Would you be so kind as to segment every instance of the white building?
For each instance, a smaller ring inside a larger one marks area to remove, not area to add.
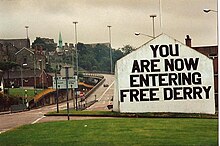
[[[141,46],[140,48],[117,61],[115,69],[115,88],[113,104],[113,110],[118,112],[131,113],[158,112],[192,113],[202,113],[215,114],[214,85],[213,60],[189,47],[165,34],[161,34],[161,35]]]

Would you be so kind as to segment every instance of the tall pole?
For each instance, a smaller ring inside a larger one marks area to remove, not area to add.
[[[27,47],[26,45],[27,49],[29,46],[28,43],[29,45],[28,41],[29,37],[28,34],[28,30],[29,26],[25,26],[26,30],[27,42]]]
[[[66,77],[66,90],[67,104],[67,110],[68,120],[70,120],[69,115],[69,105],[68,92],[68,81],[69,75],[68,68],[70,67],[66,66],[65,65]]]
[[[75,27],[74,26],[75,30],[75,47],[76,51],[75,49],[76,53],[76,66],[77,78],[78,76],[78,56],[77,43],[77,29],[76,24],[79,22],[73,22],[73,23]]]
[[[75,47],[76,51],[75,49],[76,55],[76,69],[77,81],[78,79],[78,56],[77,43],[77,29],[76,24],[79,22],[74,21],[73,23],[75,27],[74,26],[75,30]],[[76,111],[77,109],[77,100],[78,96],[77,93],[78,89],[76,88],[75,87],[76,97]],[[78,85],[78,80],[77,83]]]
[[[154,22],[154,18],[157,16],[155,15],[150,15],[151,19],[152,17],[153,25],[153,37],[155,37],[155,31]]]
[[[23,79],[23,66],[25,66],[28,65],[26,63],[21,65],[21,86],[22,86],[22,92],[23,92],[23,89],[25,89],[23,88],[25,86],[23,85],[23,81],[24,79]],[[23,104],[24,104],[24,97],[23,97]],[[24,96],[24,95],[23,95]]]
[[[21,71],[21,82],[22,92],[23,94],[23,66],[22,64],[20,69]],[[22,94],[22,99],[23,97],[22,101],[24,105],[24,98]]]
[[[34,95],[38,94],[36,92],[36,48],[34,51]]]
[[[59,113],[59,104],[58,106],[59,102],[59,98],[58,100],[59,95],[58,94],[58,90],[57,77],[57,73],[58,65],[56,65],[55,77],[56,87],[56,99],[57,109],[57,113]]]
[[[110,50],[110,63],[111,75],[113,72],[112,69],[113,71],[112,67],[113,69],[112,64],[112,54],[111,41],[111,27],[113,27],[108,25],[107,27],[109,28],[109,38],[110,48],[109,46]]]
[[[43,61],[41,60],[39,60],[41,69],[41,76],[42,74],[41,81],[42,89],[44,89],[44,83],[43,70]]]
[[[162,17],[162,4],[161,0],[159,0],[159,11],[160,25],[160,31],[162,34],[163,30]]]

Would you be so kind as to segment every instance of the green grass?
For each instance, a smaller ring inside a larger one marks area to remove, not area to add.
[[[15,88],[9,88],[9,95],[18,96],[22,97],[25,96],[25,90],[27,90],[27,96],[29,97],[33,97],[34,95],[34,89],[29,89]],[[41,92],[43,90],[41,89],[37,89],[36,92],[37,90],[37,94]]]
[[[87,120],[71,121],[53,122],[30,125],[23,126],[11,131],[6,132],[0,135],[0,146],[10,145],[14,146],[18,145],[27,146],[37,145],[36,146],[60,145],[89,146],[122,146],[120,145],[128,146],[165,145],[171,146],[182,145],[205,145],[203,146],[217,145],[218,141],[217,134],[218,134],[217,127],[218,122],[217,119],[194,119],[186,118],[176,119],[168,118],[170,119],[162,118],[119,118],[115,119],[105,119]]]
[[[70,109],[69,113],[71,117],[72,116],[98,116],[115,117],[142,117],[153,118],[157,117],[162,118],[202,118],[217,119],[218,117],[218,115],[217,114],[213,115],[208,114],[192,113],[135,113],[137,114],[131,113],[122,113],[110,111],[89,111],[85,110],[79,111],[81,110],[75,111],[77,110]],[[56,113],[56,111],[51,112],[46,114],[46,116],[66,116],[67,114],[67,110],[62,110],[58,112],[60,113]]]
[[[79,115],[116,115],[116,112],[108,111],[93,111],[81,110],[83,111],[79,110],[78,111],[70,109],[69,112],[70,114]],[[55,115],[63,114],[67,114],[67,110],[62,110],[60,111],[58,112],[60,113],[56,113],[56,111],[55,111],[48,113],[48,115],[52,114],[52,115],[56,114]]]

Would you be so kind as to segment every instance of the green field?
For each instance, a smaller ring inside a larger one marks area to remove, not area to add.
[[[15,145],[29,146],[34,145],[38,146],[57,145],[68,146],[66,145],[81,146],[116,146],[120,145],[131,146],[139,145],[137,146],[160,145],[176,145],[205,145],[203,146],[218,145],[218,140],[217,136],[218,132],[217,130],[218,120],[216,119],[203,119],[181,118],[117,118],[113,119],[107,119],[85,120],[71,121],[53,122],[30,125],[23,126],[11,131],[6,132],[0,135],[0,146],[8,145],[17,146]]]
[[[9,95],[17,96],[24,97],[25,95],[25,90],[27,90],[27,97],[31,98],[32,97],[34,96],[34,89],[29,89],[15,88],[9,88]],[[37,93],[37,94],[41,92],[43,90],[41,89],[36,89]]]
[[[162,118],[197,118],[214,119],[218,119],[218,115],[216,114],[210,114],[192,113],[169,113],[163,112],[153,113],[147,112],[149,113],[122,113],[110,111],[94,111],[80,110],[76,111],[75,109],[70,109],[69,111],[69,115],[72,116],[89,116],[114,117],[130,117],[148,118],[157,118],[155,117]],[[52,112],[46,114],[46,116],[67,116],[67,110],[62,110],[57,113],[56,111]]]

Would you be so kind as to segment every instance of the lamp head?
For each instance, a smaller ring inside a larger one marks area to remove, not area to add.
[[[211,11],[210,9],[203,9],[204,12],[207,13]]]
[[[136,37],[137,36],[140,35],[140,32],[135,32]]]
[[[154,14],[149,16],[153,18],[157,16],[157,15]]]

